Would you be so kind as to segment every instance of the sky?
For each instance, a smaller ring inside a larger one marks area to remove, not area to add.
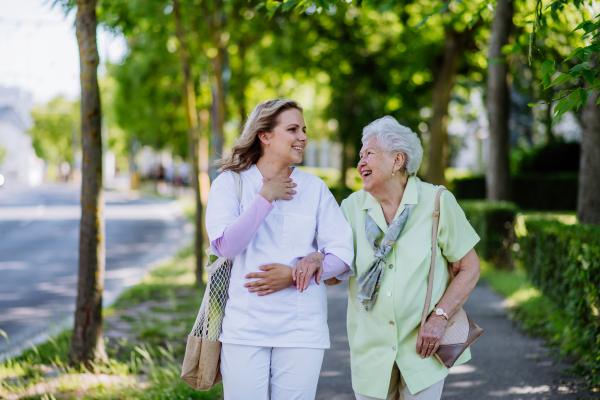
[[[31,92],[35,104],[43,104],[61,94],[72,100],[78,98],[80,93],[79,72],[79,56],[74,24],[75,14],[73,10],[67,17],[60,7],[52,7],[53,0],[0,0],[0,86],[21,88]],[[108,60],[114,63],[120,61],[127,52],[125,40],[99,27],[97,39],[101,65]],[[98,71],[102,75],[105,69],[101,66]]]

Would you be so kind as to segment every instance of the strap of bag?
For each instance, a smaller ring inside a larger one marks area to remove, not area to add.
[[[243,185],[241,175],[237,172],[232,171],[236,193],[237,199],[240,205],[241,203],[243,189]],[[220,265],[215,263],[215,265],[207,266],[205,267],[210,275],[213,271],[213,270],[217,270]],[[214,255],[210,246],[204,250],[208,257]],[[226,258],[220,261],[222,263],[226,261]],[[211,268],[213,269],[208,269]]]
[[[440,213],[440,199],[442,192],[446,189],[442,187],[438,191],[436,196],[435,205],[435,209],[433,215],[432,242],[432,252],[427,291],[424,310],[423,311],[421,323],[421,328],[425,323],[427,318],[431,300],[432,294],[433,285],[434,277],[435,263],[437,251],[437,236]],[[453,277],[452,270],[450,270],[451,279]]]
[[[238,202],[241,204],[243,185],[241,177],[239,173],[234,171],[232,171],[232,173],[236,190],[236,194]]]

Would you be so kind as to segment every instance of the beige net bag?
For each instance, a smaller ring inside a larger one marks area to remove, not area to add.
[[[215,259],[210,247],[205,251],[209,258],[209,262],[205,267],[208,277],[208,283],[198,315],[192,330],[188,337],[182,370],[181,379],[194,389],[204,391],[209,390],[222,380],[220,369],[220,356],[221,344],[218,340],[221,333],[223,320],[228,293],[232,265],[232,261],[223,257]],[[241,201],[242,185],[240,175],[234,172],[233,173],[238,201]]]

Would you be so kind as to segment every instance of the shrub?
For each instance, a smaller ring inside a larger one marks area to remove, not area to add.
[[[600,384],[600,226],[580,225],[567,225],[554,220],[530,219],[525,222],[526,234],[519,238],[520,249],[519,256],[520,263],[525,269],[532,283],[566,315],[567,320],[564,330],[557,338],[563,353],[575,355],[578,359],[576,369],[590,380],[591,384],[595,386]]]
[[[523,209],[540,210],[576,210],[577,206],[578,182],[578,173],[568,172],[563,173],[549,174],[533,174],[521,175],[513,178],[512,188],[514,201]]]
[[[472,226],[481,238],[480,242],[476,245],[475,249],[481,258],[492,262],[503,269],[512,267],[511,246],[514,241],[514,229],[513,227],[517,212],[517,207],[514,203],[506,202],[474,201],[461,201],[460,204]]]
[[[579,171],[580,159],[580,144],[576,142],[565,142],[561,139],[548,143],[542,147],[536,148],[529,152],[525,153],[520,161],[518,168],[519,172],[524,173],[543,173],[574,172]]]
[[[512,178],[512,199],[521,209],[536,210],[575,210],[577,206],[578,180],[578,172],[565,172],[549,174],[522,174]],[[454,193],[457,199],[484,199],[486,195],[486,181],[484,176],[474,176],[476,177],[457,178],[452,183]]]

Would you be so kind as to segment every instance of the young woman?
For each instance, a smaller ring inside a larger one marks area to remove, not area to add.
[[[222,172],[212,185],[206,215],[206,226],[214,254],[233,259],[229,294],[223,322],[221,364],[225,400],[267,400],[271,391],[271,400],[314,399],[324,351],[329,345],[325,286],[318,283],[320,279],[349,276],[353,258],[352,231],[324,182],[317,177],[289,165],[301,162],[307,138],[302,109],[294,100],[281,99],[262,102],[253,110],[229,157],[219,160]],[[238,204],[232,171],[240,174],[242,183],[242,201]],[[316,280],[309,282],[304,276],[315,273]]]

